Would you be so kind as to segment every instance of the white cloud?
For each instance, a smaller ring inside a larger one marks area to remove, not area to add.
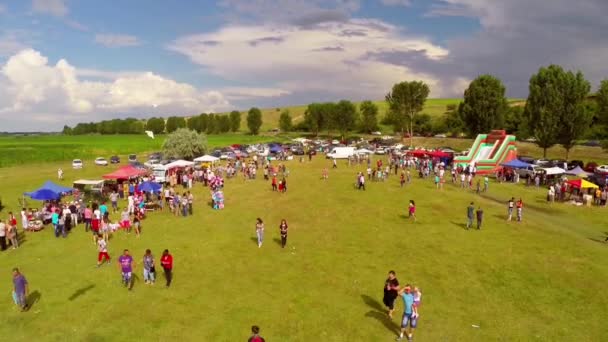
[[[66,4],[66,0],[32,0],[32,8],[34,12],[53,15],[53,16],[62,17],[66,16],[69,10]]]
[[[132,35],[118,34],[97,34],[95,37],[95,42],[99,44],[103,45],[107,47],[126,47],[142,45],[138,38]]]
[[[411,5],[411,1],[409,0],[381,0],[382,4],[386,5],[387,6],[407,6]]]
[[[305,93],[311,96],[320,95],[324,97],[357,99],[364,98],[382,98],[393,83],[405,80],[423,80],[430,84],[433,96],[442,96],[451,85],[438,83],[438,78],[409,68],[368,57],[372,52],[391,51],[418,51],[431,60],[440,60],[448,56],[448,51],[424,38],[405,35],[396,27],[377,20],[352,19],[345,23],[326,23],[307,28],[270,24],[255,26],[228,26],[214,32],[181,37],[171,44],[170,49],[185,55],[208,71],[227,80],[268,85],[273,88],[280,89],[296,96]],[[300,99],[301,102],[319,100],[312,98]]]
[[[2,14],[6,12],[7,10],[5,5],[1,4],[0,5],[0,14]]]
[[[202,91],[190,85],[165,78],[150,72],[122,75],[109,81],[85,81],[78,77],[83,73],[63,59],[52,65],[48,63],[48,59],[35,50],[28,49],[11,56],[0,70],[0,118],[3,123],[3,130],[43,130],[60,129],[64,123],[97,120],[119,113],[123,116],[128,114],[141,115],[155,114],[160,115],[182,115],[194,113],[229,110],[230,104],[223,94],[217,91]],[[85,70],[84,74],[92,74],[90,70]]]

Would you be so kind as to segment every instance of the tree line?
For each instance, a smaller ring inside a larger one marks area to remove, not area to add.
[[[180,128],[188,128],[199,133],[212,134],[218,134],[232,132],[239,132],[241,124],[241,113],[238,111],[233,111],[228,114],[209,114],[203,113],[199,115],[187,118],[176,116],[172,116],[165,119],[161,117],[153,117],[146,120],[142,120],[133,118],[105,120],[100,122],[79,123],[73,127],[64,126],[62,133],[68,135],[97,134],[142,134],[146,131],[151,131],[155,134],[171,133]],[[254,134],[258,134],[262,123],[262,118],[261,111],[256,108],[251,108],[247,114],[247,125],[250,133]]]

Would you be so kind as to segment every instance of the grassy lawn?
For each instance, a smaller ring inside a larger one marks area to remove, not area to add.
[[[311,163],[287,162],[291,172],[288,194],[271,193],[269,184],[262,180],[246,181],[240,178],[226,180],[226,210],[213,212],[206,204],[209,196],[206,188],[195,186],[195,216],[175,218],[166,212],[154,212],[144,221],[142,238],[116,233],[109,242],[109,254],[115,259],[124,248],[130,249],[138,262],[146,248],[152,249],[158,261],[162,250],[169,247],[175,259],[173,288],[143,285],[140,265],[136,270],[137,280],[132,293],[121,287],[117,264],[95,269],[96,249],[81,225],[66,239],[55,239],[50,229],[26,235],[22,248],[0,253],[0,291],[3,295],[1,335],[11,341],[124,341],[129,340],[246,341],[251,324],[259,324],[267,341],[387,341],[395,338],[398,319],[388,321],[381,311],[382,287],[388,269],[396,270],[400,282],[417,284],[424,292],[417,341],[601,341],[608,332],[604,319],[608,314],[608,293],[604,290],[608,272],[608,246],[600,242],[606,238],[606,208],[573,207],[565,204],[548,205],[544,201],[545,192],[520,185],[492,183],[488,194],[480,196],[448,185],[440,193],[430,181],[414,178],[412,184],[402,189],[393,175],[386,183],[368,182],[366,192],[353,190],[354,173],[363,168],[340,165],[325,182],[320,180],[321,170],[330,164],[319,156]],[[0,169],[0,195],[7,206],[0,215],[4,218],[9,210],[18,211],[17,199],[23,191],[34,189],[46,179],[55,179],[57,167],[64,168],[66,180],[98,177],[111,169],[85,165],[85,170],[70,170],[68,162],[50,162]],[[39,298],[28,313],[20,313],[10,302],[10,268],[20,266],[30,283],[30,290]],[[486,210],[483,231],[464,231],[465,209],[471,200]],[[521,196],[526,204],[523,224],[505,222],[507,198]],[[254,242],[254,218],[261,217],[266,221],[266,241],[260,250]],[[282,250],[277,242],[279,219],[286,218],[290,226],[288,249]],[[418,220],[415,224],[405,218],[408,199],[416,200]]]

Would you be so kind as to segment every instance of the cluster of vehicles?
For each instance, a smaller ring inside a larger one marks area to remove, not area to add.
[[[102,157],[97,157],[94,161],[94,165],[101,166],[107,166],[110,164],[119,164],[120,162],[120,157],[115,155],[110,157],[109,162],[106,158]],[[84,167],[84,162],[80,159],[74,159],[72,162],[72,168],[76,169],[80,169]],[[131,154],[127,157],[130,163],[138,161],[135,154]]]
[[[538,174],[542,173],[543,168],[558,167],[567,170],[572,170],[578,167],[598,178],[604,178],[608,176],[608,165],[599,165],[594,162],[587,162],[586,164],[581,160],[574,160],[568,161],[559,159],[557,160],[537,159],[525,156],[519,156],[518,159],[526,163],[531,164],[530,166],[524,169],[518,169],[517,172],[521,177],[533,177]]]

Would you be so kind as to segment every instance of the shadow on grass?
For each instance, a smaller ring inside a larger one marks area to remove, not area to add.
[[[26,302],[28,307],[27,310],[29,310],[39,301],[41,297],[41,293],[40,292],[36,290],[37,291],[33,291],[27,298]]]
[[[255,243],[256,246],[258,243],[257,237],[251,237],[251,239],[250,237],[251,241]]]
[[[373,310],[368,311],[364,316],[372,318],[383,324],[385,328],[394,333],[399,333],[399,325],[392,321],[387,315],[385,309],[380,302],[369,296],[365,295],[361,295],[363,302]]]
[[[459,222],[453,221],[451,221],[452,224],[457,226],[463,229],[464,230],[468,229],[467,228],[467,227],[466,223]]]
[[[604,240],[596,238],[588,238],[589,240],[599,243],[604,244],[608,244],[608,238],[604,239]]]
[[[87,286],[79,289],[74,292],[68,299],[71,301],[73,301],[95,287],[95,285],[93,284],[91,284]]]
[[[273,240],[277,245],[281,246],[282,244],[281,239],[279,238],[275,238],[277,237],[273,238]]]

